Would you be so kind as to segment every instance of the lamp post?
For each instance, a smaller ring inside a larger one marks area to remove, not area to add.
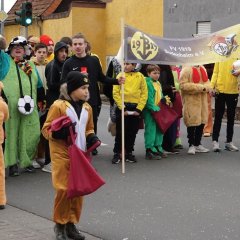
[[[5,22],[1,21],[1,32],[2,36],[4,32],[4,23]],[[1,10],[4,11],[4,0],[1,0]]]

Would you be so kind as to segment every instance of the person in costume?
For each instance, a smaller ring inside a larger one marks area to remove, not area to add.
[[[161,86],[159,81],[158,81],[160,74],[160,69],[158,65],[149,65],[146,67],[146,71],[148,75],[148,77],[146,77],[146,81],[148,90],[148,97],[146,105],[143,111],[144,120],[145,126],[145,130],[144,134],[146,154],[145,158],[151,160],[158,160],[162,158],[160,157],[167,157],[167,156],[163,151],[162,147],[163,137],[163,133],[161,132],[152,116],[151,112],[154,111],[160,111],[160,107],[158,106],[162,98],[163,99],[169,100],[169,97],[163,98]]]
[[[5,102],[1,96],[0,98],[0,210],[4,209],[6,204],[6,200],[5,183],[5,170],[4,157],[3,152],[2,145],[4,141],[4,133],[3,124],[9,117],[9,113],[7,104]],[[3,85],[1,81],[0,83],[0,92],[2,91],[3,87]]]
[[[56,100],[50,108],[47,118],[42,130],[43,135],[49,140],[52,165],[52,182],[56,192],[55,195],[54,210],[53,219],[56,224],[54,229],[55,231],[57,240],[64,240],[69,238],[82,240],[86,238],[76,228],[75,224],[79,222],[82,206],[83,197],[76,197],[72,199],[67,199],[67,189],[69,170],[70,159],[68,153],[68,148],[67,139],[69,135],[69,127],[64,127],[57,131],[50,132],[49,128],[51,125],[52,121],[62,116],[69,116],[71,120],[75,125],[75,133],[77,134],[76,143],[81,150],[86,151],[86,144],[89,147],[99,140],[94,133],[93,115],[91,106],[86,102],[89,97],[89,82],[87,76],[77,71],[72,71],[67,74],[66,81],[68,83],[63,84],[61,88],[61,95],[59,100]]]
[[[23,37],[19,36],[12,39],[8,47],[7,54],[1,49],[0,56],[0,79],[4,85],[4,89],[3,94],[9,107],[9,113],[11,117],[5,126],[7,138],[5,144],[5,149],[4,153],[5,157],[5,163],[6,167],[9,167],[9,176],[19,176],[19,166],[29,172],[34,172],[34,169],[32,165],[32,161],[35,157],[38,141],[39,143],[40,130],[37,103],[37,96],[39,101],[44,100],[44,92],[41,80],[34,64],[30,61],[24,59],[25,52],[25,47],[27,47],[27,40]]]
[[[180,76],[180,87],[183,104],[183,119],[185,124],[187,128],[187,132],[189,147],[188,154],[202,153],[209,152],[209,150],[201,145],[201,141],[203,132],[204,125],[207,123],[208,117],[208,104],[207,95],[211,90],[211,86],[207,74],[206,69],[202,66],[185,66],[182,70]]]

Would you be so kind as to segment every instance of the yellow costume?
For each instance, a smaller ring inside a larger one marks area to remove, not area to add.
[[[49,140],[51,158],[52,162],[52,178],[53,186],[56,191],[54,207],[54,214],[53,219],[55,223],[65,224],[69,222],[74,223],[79,222],[82,206],[83,197],[76,197],[72,199],[67,199],[67,189],[69,170],[69,165],[68,146],[65,140],[58,139],[54,139],[49,129],[53,120],[65,115],[69,116],[72,122],[76,122],[75,131],[77,134],[76,143],[82,150],[86,151],[86,137],[90,134],[94,133],[94,130],[92,114],[92,109],[88,103],[83,103],[80,118],[78,118],[76,113],[74,109],[70,103],[66,100],[57,100],[50,108],[46,121],[43,127],[42,132],[45,138]]]
[[[8,119],[9,115],[8,108],[7,104],[5,103],[1,97],[0,98],[0,205],[5,205],[6,203],[5,183],[5,169],[3,152],[2,148],[2,144],[4,141],[4,137],[3,122],[4,122]],[[0,83],[0,89],[2,89],[3,85],[4,84]]]

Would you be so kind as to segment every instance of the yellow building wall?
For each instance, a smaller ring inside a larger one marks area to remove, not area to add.
[[[107,4],[106,11],[106,40],[107,44],[106,49],[106,55],[115,55],[118,51],[120,45],[121,33],[121,18],[125,19],[124,20],[125,24],[129,25],[149,34],[153,35],[162,36],[163,34],[163,0],[150,0],[146,1],[134,0],[114,0]]]
[[[84,34],[87,39],[90,43],[92,48],[92,52],[97,54],[102,62],[103,66],[105,66],[106,47],[105,36],[106,35],[105,30],[105,13],[106,9],[104,8],[81,8],[73,7],[72,10],[73,19],[72,20],[72,29],[73,35],[80,32]]]
[[[121,18],[124,18],[124,23],[150,34],[159,36],[163,36],[163,0],[150,0],[146,1],[132,0],[114,0],[111,2],[106,4],[106,8],[87,8],[73,7],[68,17],[66,18],[44,20],[42,23],[40,20],[38,25],[35,23],[29,27],[29,35],[40,36],[40,33],[50,35],[55,42],[59,41],[61,37],[66,36],[70,36],[70,37],[79,32],[83,33],[91,44],[92,48],[92,52],[97,54],[100,58],[104,71],[106,68],[106,60],[107,56],[116,55],[120,46],[121,30]],[[20,35],[20,25],[5,26],[5,35],[8,41],[14,36]]]

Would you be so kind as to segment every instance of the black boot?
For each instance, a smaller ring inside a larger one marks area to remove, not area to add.
[[[74,224],[69,222],[69,223],[66,224],[66,233],[69,238],[76,240],[84,240],[85,238],[86,237],[82,234],[80,232],[76,227]]]
[[[67,225],[63,224],[56,223],[56,225],[54,227],[54,231],[56,236],[56,240],[67,240],[65,232],[65,226]]]

